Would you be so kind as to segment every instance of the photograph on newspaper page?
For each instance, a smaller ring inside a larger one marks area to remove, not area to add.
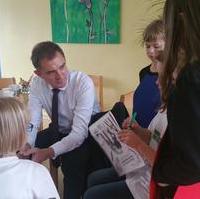
[[[121,130],[119,126],[112,113],[108,112],[102,117],[97,121],[89,127],[90,132],[93,137],[100,146],[104,151],[110,160],[119,176],[129,173],[144,166],[145,165],[143,160],[139,153],[125,144],[119,141],[118,136],[117,136],[119,131]]]

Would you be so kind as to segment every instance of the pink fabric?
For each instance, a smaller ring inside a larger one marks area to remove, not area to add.
[[[200,199],[200,183],[196,183],[196,184],[185,186],[179,186],[175,194],[174,199]]]

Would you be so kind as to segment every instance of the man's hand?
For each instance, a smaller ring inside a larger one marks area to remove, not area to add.
[[[31,149],[24,154],[28,155],[32,155],[32,160],[36,162],[40,163],[50,158],[54,157],[54,151],[51,147],[49,148],[42,149],[34,148]]]
[[[21,151],[22,153],[28,151],[30,148],[31,150],[31,145],[28,143],[27,143],[20,149],[20,153]]]
[[[26,143],[17,153],[18,158],[23,159],[30,159],[30,156],[25,155],[25,153],[31,149],[31,147],[29,143]]]

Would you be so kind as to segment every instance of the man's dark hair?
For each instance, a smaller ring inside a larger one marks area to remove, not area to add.
[[[61,53],[64,58],[65,58],[64,52],[63,51],[60,47],[60,46],[50,41],[44,41],[46,42],[41,42],[35,45],[32,51],[31,58],[32,63],[37,70],[40,66],[40,64],[41,60],[45,59],[45,58],[50,60],[55,57],[56,52],[57,52]]]

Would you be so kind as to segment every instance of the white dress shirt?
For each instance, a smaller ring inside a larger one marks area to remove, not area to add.
[[[67,83],[65,87],[60,89],[58,103],[58,114],[59,132],[66,134],[70,134],[51,146],[54,150],[55,154],[55,157],[59,155],[67,152],[79,147],[88,136],[88,125],[92,114],[99,112],[99,105],[96,98],[94,85],[92,80],[85,74],[81,72],[72,71],[67,74]],[[29,100],[29,106],[31,117],[30,125],[28,129],[28,135],[29,133],[28,142],[32,145],[34,145],[38,129],[40,125],[43,107],[51,119],[52,100],[53,94],[52,87],[45,82],[41,77],[35,76],[32,81],[31,84]]]
[[[42,199],[53,198],[58,199],[60,198],[57,191],[52,179],[47,169],[42,165],[32,161],[28,160],[19,159],[15,156],[6,157],[0,158],[0,198],[3,199]]]

